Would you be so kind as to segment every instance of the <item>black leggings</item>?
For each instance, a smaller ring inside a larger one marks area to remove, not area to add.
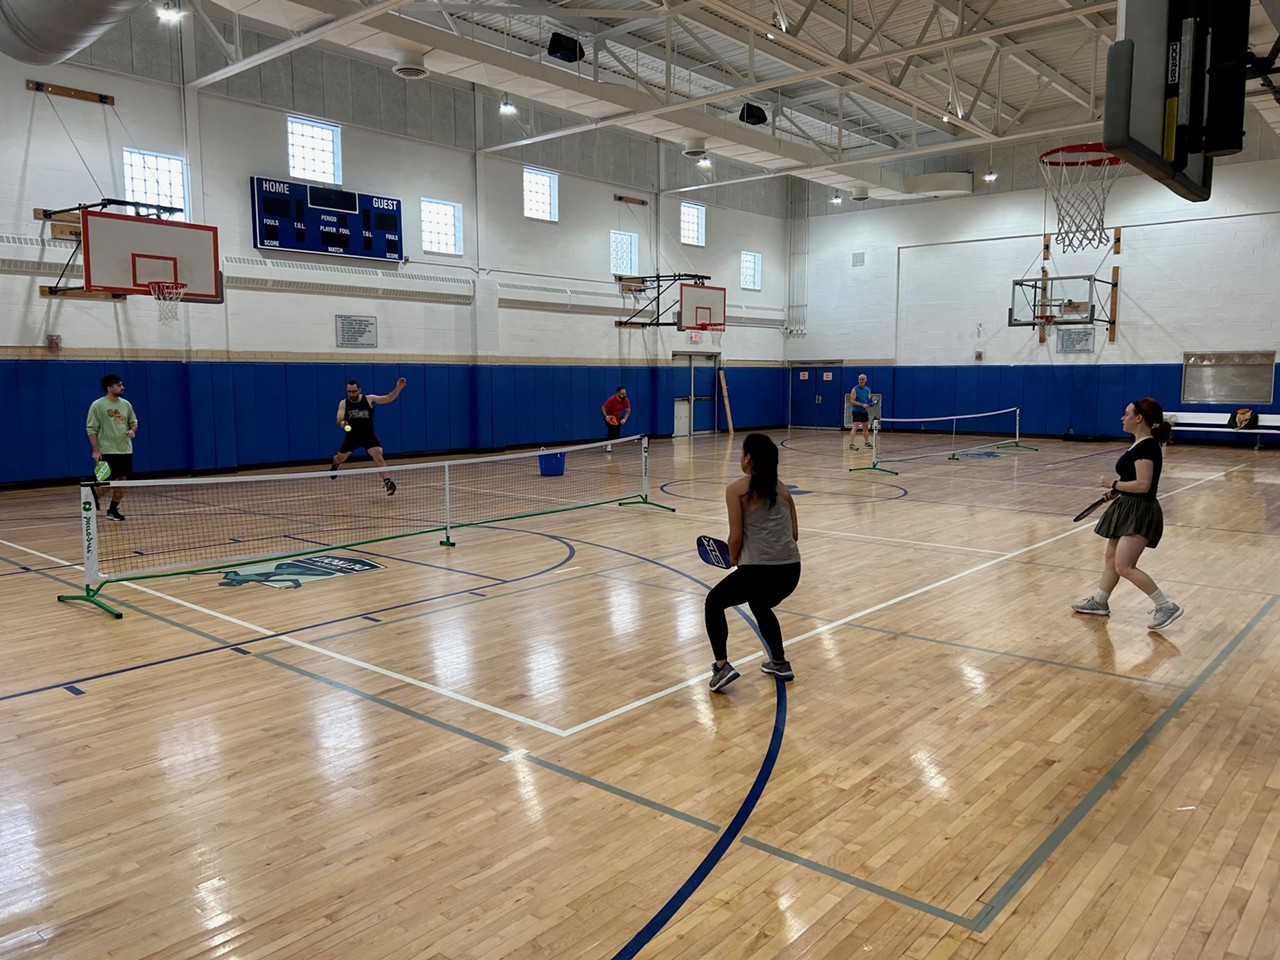
[[[725,612],[729,607],[747,603],[759,627],[773,660],[785,660],[780,624],[772,610],[792,593],[800,582],[801,562],[782,565],[754,565],[740,566],[717,584],[707,595],[704,612],[706,629],[716,661],[727,660],[728,625]]]

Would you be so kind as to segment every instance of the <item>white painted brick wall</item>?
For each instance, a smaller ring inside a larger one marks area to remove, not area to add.
[[[1111,257],[1103,250],[1064,256],[1055,244],[1049,270],[1054,275],[1091,273],[1109,280],[1112,263],[1122,267],[1118,340],[1105,345],[1105,328],[1098,327],[1099,348],[1093,355],[1058,355],[1052,342],[1039,344],[1034,330],[1006,327],[1013,278],[1038,276],[1045,219],[1044,191],[1033,190],[815,218],[811,223],[807,335],[789,342],[789,358],[891,358],[902,364],[973,364],[974,349],[983,349],[986,363],[1178,363],[1184,351],[1211,349],[1275,349],[1280,342],[1280,319],[1273,305],[1280,300],[1280,161],[1224,166],[1215,171],[1214,197],[1204,204],[1188,204],[1145,178],[1126,177],[1117,184],[1108,203],[1108,224],[1124,226],[1122,255]],[[850,253],[866,250],[866,266],[850,267]],[[1055,212],[1049,208],[1048,228],[1056,228]]]
[[[612,318],[498,308],[499,281],[605,290],[622,306],[609,264],[609,230],[620,229],[639,234],[641,273],[686,271],[712,274],[712,284],[728,287],[731,311],[781,316],[786,303],[786,223],[777,219],[709,206],[706,249],[684,247],[678,243],[678,201],[664,200],[659,237],[654,196],[581,177],[559,177],[560,223],[548,224],[523,218],[521,164],[444,147],[349,127],[342,134],[344,188],[403,200],[405,245],[415,271],[466,277],[476,283],[472,307],[229,289],[226,304],[183,306],[184,325],[160,327],[152,300],[135,296],[125,303],[41,300],[36,287],[53,281],[66,255],[46,250],[47,277],[0,274],[0,344],[37,347],[49,333],[62,335],[64,347],[334,353],[334,314],[374,314],[379,321],[378,353],[415,353],[435,356],[668,360],[672,349],[688,349],[687,338],[673,330],[619,331]],[[176,88],[73,66],[33,69],[0,58],[0,83],[11,93],[0,100],[0,123],[9,134],[0,140],[0,233],[40,237],[42,228],[29,217],[34,206],[65,206],[123,194],[121,152],[125,145],[183,156],[180,95]],[[204,221],[218,226],[221,255],[273,261],[285,271],[295,262],[347,267],[386,268],[374,262],[254,250],[248,181],[255,175],[288,177],[284,112],[202,94],[199,104],[203,183],[190,185],[203,196]],[[422,254],[419,203],[424,196],[463,204],[464,254],[457,258]],[[89,176],[44,96],[20,92],[25,76],[116,95],[122,124],[97,105],[55,97],[55,103],[92,172]],[[779,331],[742,328],[726,337],[725,357],[736,360],[778,360],[784,347]],[[739,289],[739,257],[744,248],[764,255],[764,290]],[[373,284],[377,279],[294,271],[288,279]],[[649,199],[648,208],[615,202],[615,192]]]

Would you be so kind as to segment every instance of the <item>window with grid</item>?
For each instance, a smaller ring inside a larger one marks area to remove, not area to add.
[[[639,241],[638,234],[629,232],[610,230],[610,252],[611,272],[616,275],[633,276],[639,274],[638,263],[638,251]]]
[[[182,208],[186,208],[185,173],[185,163],[183,159],[129,148],[125,148],[123,152],[125,199],[134,202]],[[185,214],[175,214],[168,218],[176,220],[185,220]]]
[[[524,217],[551,222],[558,222],[558,178],[556,174],[525,166],[523,176],[523,197]]]
[[[705,217],[706,209],[703,204],[682,201],[680,209],[680,239],[682,244],[701,246],[705,246]]]
[[[423,251],[427,253],[439,253],[459,255],[463,254],[462,223],[462,213],[460,204],[424,198],[421,201],[421,215],[423,246]]]
[[[340,139],[340,128],[333,125],[291,116],[287,121],[289,172],[292,177],[326,183],[341,184]]]
[[[754,252],[742,251],[741,258],[740,285],[742,289],[751,290],[760,290],[762,273],[762,255]]]

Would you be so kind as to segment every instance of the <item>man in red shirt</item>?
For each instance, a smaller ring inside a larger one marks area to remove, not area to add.
[[[607,439],[612,442],[620,437],[621,429],[629,417],[630,413],[630,405],[625,387],[619,386],[614,394],[607,399],[601,407],[602,415],[606,423],[608,432]],[[606,452],[611,452],[612,447],[610,443],[606,448]]]

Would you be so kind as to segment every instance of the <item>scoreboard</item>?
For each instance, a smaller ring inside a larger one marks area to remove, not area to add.
[[[254,246],[261,249],[277,249],[328,255],[400,261],[405,259],[402,229],[402,205],[400,199],[372,196],[334,188],[261,177],[251,177]]]

